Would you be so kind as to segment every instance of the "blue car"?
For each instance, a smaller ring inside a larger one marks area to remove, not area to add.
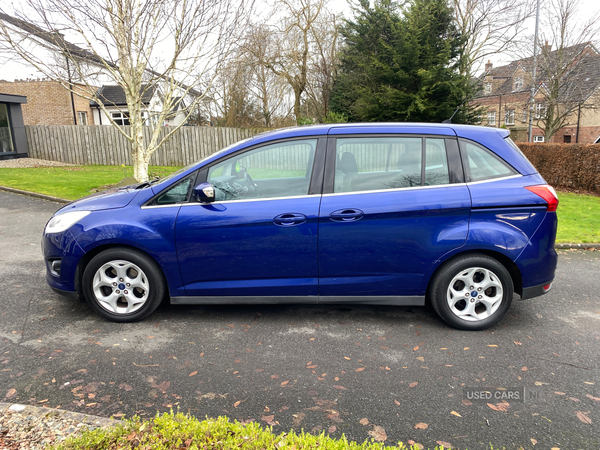
[[[45,227],[42,243],[49,285],[58,292],[85,297],[91,308],[108,320],[119,322],[137,321],[151,314],[166,297],[173,304],[246,304],[305,303],[397,305],[431,305],[447,324],[463,330],[482,330],[498,322],[509,309],[515,291],[523,300],[544,294],[551,288],[557,262],[555,249],[557,195],[509,138],[508,130],[448,124],[335,124],[292,128],[265,133],[237,143],[163,179],[93,195],[74,202],[57,211]]]

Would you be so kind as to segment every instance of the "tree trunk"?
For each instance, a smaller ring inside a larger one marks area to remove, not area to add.
[[[134,139],[132,143],[132,154],[134,174],[134,178],[139,182],[143,182],[148,181],[148,169],[149,157],[146,156],[147,151],[144,147],[143,136],[143,127],[139,126],[133,126],[132,133]]]

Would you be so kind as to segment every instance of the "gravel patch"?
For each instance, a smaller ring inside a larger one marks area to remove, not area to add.
[[[45,160],[33,158],[18,158],[16,159],[0,160],[0,168],[21,168],[44,167],[57,167],[72,166],[76,166],[76,164],[64,163],[62,162]]]
[[[0,450],[41,450],[50,445],[59,443],[71,436],[78,434],[86,429],[94,429],[100,427],[109,427],[118,423],[119,421],[105,418],[66,411],[15,404],[0,403]]]

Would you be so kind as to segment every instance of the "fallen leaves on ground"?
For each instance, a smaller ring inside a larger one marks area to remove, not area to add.
[[[451,411],[451,414],[456,416],[459,417],[463,417],[456,411]]]
[[[267,415],[269,416],[264,415],[262,417],[261,415],[261,420],[272,426],[276,425],[276,423],[274,421],[274,415]]]
[[[339,385],[333,385],[333,387],[339,390],[346,390],[348,389],[344,387]]]
[[[356,368],[355,372],[361,372],[367,367],[361,367],[357,369]]]
[[[450,443],[443,441],[436,441],[437,444],[445,448],[446,449],[452,449],[452,447]]]
[[[417,423],[414,428],[417,429],[423,429],[421,430],[427,429],[429,425],[425,423]]]
[[[497,403],[496,405],[489,403],[487,403],[487,406],[496,411],[503,412],[507,412],[510,406],[508,403],[500,402],[502,403]]]
[[[595,401],[596,401],[600,402],[600,398],[599,397],[595,397],[589,394],[586,394],[586,398],[587,397]]]
[[[590,412],[591,411],[584,412],[580,411],[576,411],[576,416],[577,414],[578,419],[584,423],[588,424],[592,424],[592,420],[590,419],[588,415]]]
[[[190,373],[189,376],[190,377],[195,376],[198,372],[199,371],[194,371]]]
[[[373,430],[369,431],[368,433],[375,441],[382,442],[386,440],[387,439],[387,435],[383,427],[375,425]]]
[[[394,403],[399,406],[400,406],[400,402],[398,400],[394,400]]]
[[[328,433],[334,433],[337,429],[338,428],[334,425],[333,425],[328,428]]]
[[[369,424],[369,420],[366,418],[364,418],[359,421],[359,423],[364,426],[365,426]]]
[[[14,397],[17,393],[17,390],[13,388],[9,388],[7,392],[5,397],[6,399],[10,399]]]
[[[418,384],[418,382],[413,382],[409,384],[409,387],[416,387]]]
[[[532,438],[530,440],[533,446],[534,444],[534,447],[537,443],[537,440]]]

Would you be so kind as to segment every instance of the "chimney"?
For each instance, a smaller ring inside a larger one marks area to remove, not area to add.
[[[552,45],[548,43],[547,39],[545,42],[545,46],[544,44],[541,49],[542,54],[546,54],[550,52],[551,50]]]
[[[493,66],[493,65],[489,59],[488,61],[485,65],[485,71],[487,72],[491,70]]]

